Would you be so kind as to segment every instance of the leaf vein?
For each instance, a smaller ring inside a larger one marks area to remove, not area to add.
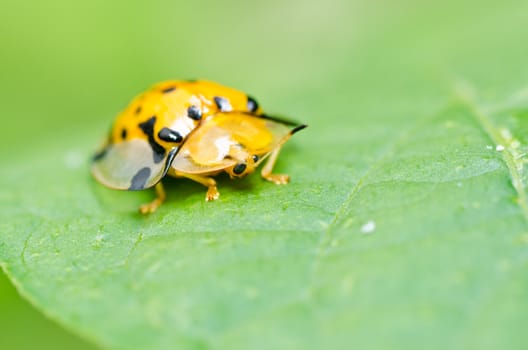
[[[502,158],[507,168],[510,175],[512,185],[518,196],[516,202],[519,206],[523,214],[524,220],[528,225],[528,198],[522,178],[521,170],[522,168],[522,160],[517,159],[510,144],[510,140],[506,139],[498,130],[488,115],[478,108],[477,104],[467,94],[459,93],[459,96],[464,104],[469,108],[471,115],[476,122],[493,143],[498,147],[503,146],[505,150],[502,150]]]
[[[312,296],[315,276],[317,275],[318,266],[323,255],[325,246],[329,240],[332,230],[343,214],[346,208],[352,201],[363,187],[363,184],[369,175],[378,167],[385,162],[387,158],[393,154],[395,150],[408,141],[413,133],[423,125],[436,117],[440,113],[449,107],[449,102],[437,112],[425,118],[420,118],[409,127],[397,135],[395,139],[382,151],[376,159],[366,170],[351,190],[346,198],[340,206],[331,221],[322,234],[315,248],[313,262],[310,268],[308,280],[308,285],[301,293],[301,298],[309,298]]]
[[[143,234],[144,233],[140,232],[137,237],[134,243],[125,257],[123,265],[126,266],[128,265],[130,257],[137,248],[140,243],[142,242],[143,238]]]

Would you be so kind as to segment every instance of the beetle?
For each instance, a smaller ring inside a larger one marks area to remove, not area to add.
[[[242,177],[252,172],[268,156],[269,160],[262,170],[262,177],[277,184],[287,183],[289,179],[286,175],[277,175],[271,173],[281,146],[292,134],[307,126],[286,120],[265,115],[255,99],[239,91],[210,81],[195,81],[170,81],[159,83],[143,94],[135,98],[117,118],[103,147],[93,158],[91,170],[96,180],[109,188],[125,190],[139,190],[155,187],[157,196],[153,201],[140,207],[140,212],[145,214],[154,212],[166,198],[165,192],[160,181],[164,176],[185,177],[208,186],[206,200],[216,200],[219,195],[213,176],[225,170],[233,178]]]

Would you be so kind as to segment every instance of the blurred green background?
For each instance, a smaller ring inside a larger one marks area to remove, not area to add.
[[[1,331],[0,342],[0,349],[9,350],[42,349],[40,350],[65,349],[77,349],[82,350],[97,349],[93,346],[74,335],[69,333],[62,328],[46,318],[36,310],[28,303],[20,298],[15,289],[9,282],[4,274],[0,272],[0,327]]]
[[[108,1],[98,0],[86,2],[57,0],[45,1],[3,2],[0,13],[0,62],[2,117],[0,158],[4,163],[15,162],[21,153],[27,154],[58,145],[68,144],[67,162],[85,161],[78,145],[97,144],[116,113],[135,95],[157,81],[168,79],[207,78],[250,92],[269,110],[292,116],[310,124],[311,133],[330,133],[329,123],[342,123],[342,134],[334,137],[346,139],[348,130],[362,128],[362,120],[380,118],[390,111],[407,108],[410,100],[415,110],[429,111],[432,105],[440,105],[452,91],[453,83],[460,79],[472,81],[490,101],[501,100],[526,82],[526,17],[528,6],[524,1],[353,1],[339,0],[317,1],[240,1]],[[87,344],[47,320],[18,297],[3,275],[0,279],[0,349],[91,348]],[[345,121],[354,114],[354,125]]]
[[[186,78],[205,78],[233,86],[257,96],[268,110],[290,115],[304,120],[324,133],[328,119],[337,122],[368,105],[372,108],[373,97],[378,95],[380,104],[400,103],[407,92],[412,91],[418,104],[449,92],[453,81],[462,76],[482,86],[484,94],[490,91],[494,94],[523,84],[523,60],[510,60],[524,54],[523,35],[524,4],[520,1],[495,2],[489,1],[440,2],[407,0],[396,3],[388,1],[242,1],[154,1],[147,3],[132,1],[108,1],[74,2],[52,0],[4,3],[2,10],[0,27],[2,50],[0,71],[3,83],[0,88],[4,126],[1,130],[3,156],[7,157],[14,146],[28,151],[50,135],[61,135],[61,144],[66,130],[71,134],[71,149],[75,151],[75,140],[90,141],[109,125],[115,114],[135,95],[159,80]],[[509,62],[506,68],[500,62]]]

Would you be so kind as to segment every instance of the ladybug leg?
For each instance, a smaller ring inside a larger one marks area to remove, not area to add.
[[[166,194],[162,184],[160,181],[155,187],[156,197],[152,202],[141,205],[139,209],[140,213],[146,215],[146,214],[150,214],[157,210],[160,205],[164,202],[166,198]]]
[[[289,176],[285,174],[272,174],[272,171],[280,151],[280,146],[273,150],[268,160],[262,169],[261,176],[266,180],[274,183],[279,185],[282,184],[287,184],[289,181]]]
[[[218,199],[220,194],[217,188],[216,182],[213,178],[201,175],[191,174],[176,171],[175,174],[177,176],[184,177],[199,183],[207,187],[208,188],[205,199],[207,201],[212,201]]]

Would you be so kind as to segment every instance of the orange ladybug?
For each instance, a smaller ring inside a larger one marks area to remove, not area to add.
[[[167,174],[174,177],[185,177],[198,182],[208,187],[206,200],[216,200],[219,195],[213,176],[225,170],[234,179],[251,173],[266,157],[270,158],[261,171],[263,178],[278,184],[286,184],[289,179],[287,175],[272,174],[272,169],[281,147],[293,133],[307,126],[264,115],[255,99],[237,90],[211,82],[201,81],[168,81],[156,85],[145,93],[135,98],[131,103],[117,118],[103,147],[93,158],[92,173],[96,180],[113,189],[140,190],[155,186],[157,196],[155,200],[140,207],[140,212],[145,214],[154,212],[165,199],[165,192],[160,181]]]

